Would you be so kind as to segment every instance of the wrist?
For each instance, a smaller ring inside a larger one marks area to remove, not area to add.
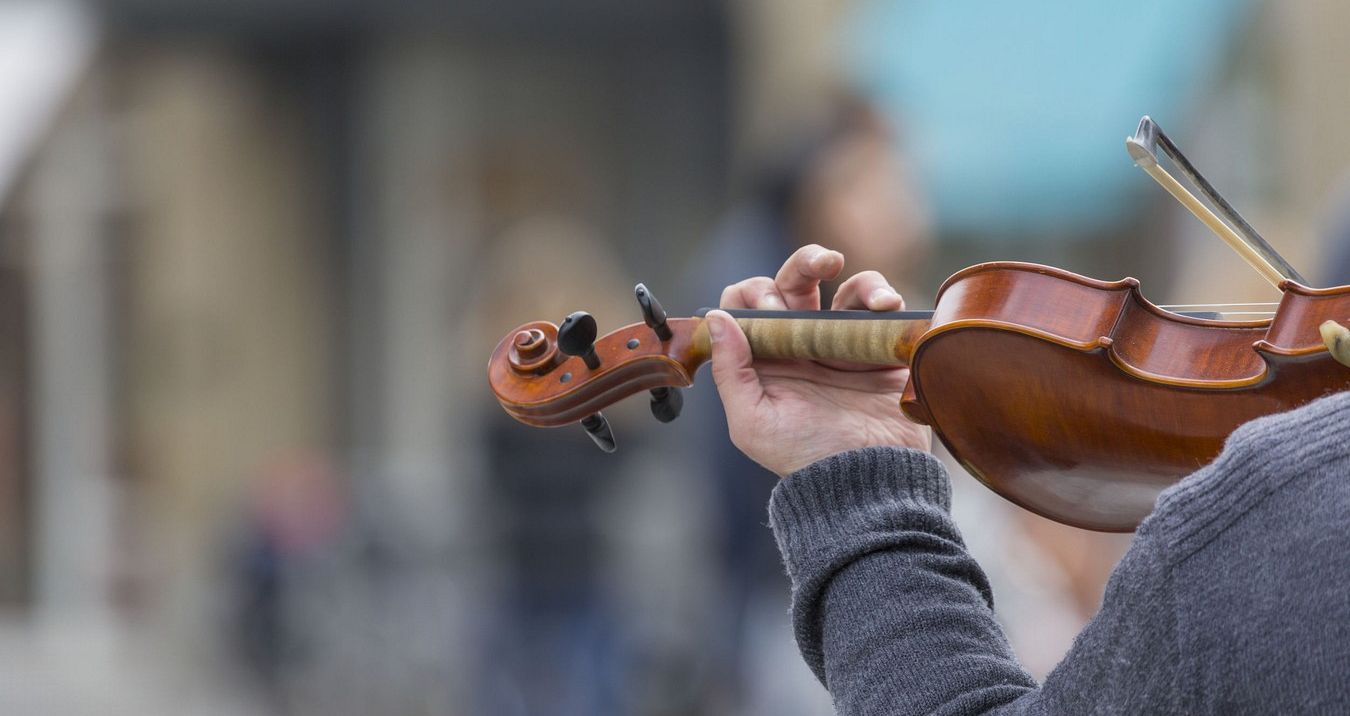
[[[925,433],[920,440],[916,440],[911,444],[875,442],[862,442],[854,444],[823,447],[809,447],[798,443],[796,448],[787,451],[770,449],[761,453],[767,456],[771,456],[769,460],[754,459],[782,479],[813,466],[847,454],[875,451],[908,451],[931,457],[929,434]]]

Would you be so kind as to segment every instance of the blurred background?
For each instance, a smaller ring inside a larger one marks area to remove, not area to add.
[[[1121,140],[1151,113],[1223,193],[1312,281],[1350,283],[1350,84],[1350,5],[1332,0],[1140,0],[1130,3],[856,0],[386,0],[0,1],[0,712],[20,714],[827,714],[830,700],[798,658],[787,621],[788,591],[763,511],[774,478],[734,455],[708,384],[689,392],[683,419],[662,427],[638,398],[609,412],[621,449],[606,457],[578,429],[534,430],[507,420],[488,393],[483,368],[492,346],[518,324],[589,309],[606,331],[640,319],[630,287],[644,280],[676,316],[716,303],[723,284],[772,271],[795,246],[814,241],[846,252],[849,272],[878,267],[921,308],[951,271],[985,259],[1037,260],[1107,280],[1136,275],[1155,302],[1270,301],[1278,295],[1129,162]],[[1098,606],[1104,580],[1129,540],[1060,527],[1012,508],[956,470],[958,524],[993,580],[1000,614],[1026,667],[1043,677]]]

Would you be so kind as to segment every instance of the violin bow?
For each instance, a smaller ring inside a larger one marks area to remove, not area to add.
[[[1156,122],[1146,115],[1140,121],[1135,134],[1125,139],[1127,150],[1137,166],[1146,172],[1268,281],[1277,288],[1287,279],[1309,287],[1308,281],[1287,261],[1222,197],[1181,152]],[[1227,223],[1197,198],[1159,164],[1157,154],[1159,148],[1180,171],[1222,214]]]

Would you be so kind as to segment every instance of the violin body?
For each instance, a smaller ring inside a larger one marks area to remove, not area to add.
[[[1350,388],[1350,368],[1336,362],[1318,330],[1325,321],[1350,322],[1350,287],[1311,289],[1287,280],[1279,285],[1284,295],[1273,319],[1239,322],[1199,319],[1165,311],[1144,299],[1135,278],[1106,283],[1047,266],[997,261],[966,268],[945,281],[930,318],[848,312],[799,313],[733,312],[757,357],[836,360],[910,366],[911,375],[899,407],[910,419],[930,426],[956,459],[981,482],[1018,505],[1059,522],[1100,531],[1131,531],[1149,513],[1159,492],[1217,457],[1227,436],[1243,422],[1296,407],[1320,396]],[[537,321],[517,328],[498,345],[489,364],[489,383],[505,410],[523,423],[546,427],[590,420],[604,407],[640,391],[688,386],[711,352],[702,318],[665,318],[662,311],[659,334],[648,319],[595,340],[590,360],[560,352],[558,326]]]
[[[1103,282],[1039,265],[1002,262],[978,265],[954,274],[940,289],[932,323],[913,350],[911,378],[902,399],[902,409],[912,420],[930,425],[955,458],[980,481],[1009,500],[1046,517],[1075,526],[1102,531],[1131,531],[1151,511],[1158,492],[1217,457],[1228,434],[1248,420],[1291,409],[1325,394],[1350,389],[1350,371],[1329,354],[1318,330],[1323,321],[1350,319],[1350,288],[1311,289],[1289,282],[1273,320],[1234,322],[1188,318],[1159,309],[1141,296],[1138,280]]]

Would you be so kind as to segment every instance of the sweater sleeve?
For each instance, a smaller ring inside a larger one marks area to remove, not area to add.
[[[1091,713],[1170,704],[1169,654],[1175,654],[1171,611],[1151,541],[1143,533],[1113,576],[1101,612],[1076,640],[1075,647],[1041,687],[1020,667],[994,617],[992,595],[986,576],[967,550],[949,515],[950,487],[941,463],[925,452],[895,448],[867,448],[830,457],[792,474],[775,488],[769,515],[793,587],[792,614],[796,639],[804,658],[829,691],[840,715],[870,714]]]

